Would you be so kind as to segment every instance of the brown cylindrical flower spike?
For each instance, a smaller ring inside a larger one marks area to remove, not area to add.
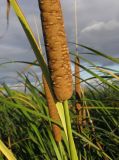
[[[79,66],[80,62],[79,57],[76,56],[75,61],[75,86],[76,98],[79,99],[81,95],[81,91],[80,82],[80,70]]]
[[[48,106],[49,112],[51,118],[56,121],[60,121],[59,114],[58,113],[54,99],[48,85],[46,80],[44,76],[42,74],[42,77],[44,88],[45,93]],[[59,142],[61,141],[61,131],[60,127],[55,124],[53,124],[52,127],[53,129],[53,133],[56,141]]]
[[[41,13],[41,20],[43,32],[44,39],[46,50],[47,57],[49,69],[51,74],[51,78],[54,92],[57,99],[57,100],[62,101],[66,100],[70,98],[72,94],[72,78],[70,62],[69,52],[67,44],[66,36],[64,28],[64,24],[63,19],[60,2],[60,0],[39,0],[39,6]]]
[[[75,87],[76,101],[75,108],[76,106],[77,118],[77,126],[80,131],[81,131],[82,127],[82,123],[83,113],[81,104],[79,102],[81,94],[80,79],[80,68],[79,67],[80,61],[78,56],[76,56],[75,61]]]

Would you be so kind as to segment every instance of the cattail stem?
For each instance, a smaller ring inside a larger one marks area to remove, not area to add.
[[[78,160],[76,149],[73,138],[71,124],[69,112],[68,101],[64,101],[63,106],[64,104],[64,111],[66,124],[68,137],[69,145],[70,152],[71,160]]]
[[[68,160],[67,155],[67,153],[65,152],[63,144],[60,142],[58,143],[60,144],[58,144],[61,155],[62,159],[64,160]]]

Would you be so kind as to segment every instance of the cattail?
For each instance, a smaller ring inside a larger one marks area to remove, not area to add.
[[[77,117],[77,127],[80,132],[82,129],[82,107],[80,103],[78,102],[76,102],[75,107],[76,107]]]
[[[67,44],[66,36],[64,28],[64,24],[63,19],[60,2],[60,0],[39,0],[39,6],[41,13],[41,19],[43,32],[45,45],[48,63],[49,69],[51,74],[51,78],[54,92],[57,100],[62,101],[66,100],[70,98],[72,94],[72,78],[70,62],[69,52]]]
[[[83,112],[82,110],[83,114],[82,120],[83,118],[82,122],[82,126],[85,128],[87,124],[87,119],[86,121],[87,114],[86,113],[86,109],[83,108]]]
[[[80,61],[78,56],[76,56],[75,61],[75,86],[76,98],[79,99],[81,95],[81,91],[80,82],[80,68],[79,67]]]
[[[75,61],[75,87],[76,101],[75,108],[76,106],[77,118],[77,126],[80,131],[82,130],[82,126],[84,126],[85,120],[83,120],[85,111],[82,106],[79,102],[81,96],[81,92],[80,79],[80,71],[79,64],[80,66],[80,61],[78,56],[76,56]]]
[[[44,76],[42,76],[44,88],[47,101],[49,112],[51,118],[56,121],[60,121],[59,114],[58,113],[54,99],[48,85],[46,80]],[[56,142],[60,142],[61,140],[61,129],[55,124],[52,125],[54,137],[56,141]]]

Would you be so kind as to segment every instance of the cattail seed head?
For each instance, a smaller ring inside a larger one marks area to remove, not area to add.
[[[70,62],[69,52],[67,44],[66,36],[64,28],[64,24],[63,19],[60,2],[60,0],[39,0],[39,6],[41,13],[42,28],[43,30],[44,39],[46,50],[47,57],[49,69],[51,74],[51,78],[53,86],[53,89],[57,100],[62,101],[66,100],[70,98],[72,94],[72,78]]]
[[[79,101],[81,94],[80,79],[80,71],[79,64],[80,66],[80,61],[78,56],[76,56],[75,61],[75,88],[76,100],[78,100]],[[75,107],[76,107],[77,117],[77,126],[80,132],[81,132],[83,123],[83,110],[82,105],[78,102],[76,102]]]
[[[83,108],[83,116],[82,120],[83,118],[82,125],[84,128],[85,128],[87,124],[86,115],[87,117],[86,113],[86,109]]]
[[[60,121],[59,115],[57,110],[56,105],[51,92],[48,85],[46,80],[44,76],[42,74],[42,77],[44,88],[47,101],[49,112],[51,118],[56,121]],[[55,124],[52,125],[54,137],[56,141],[56,142],[60,142],[61,140],[61,129]]]

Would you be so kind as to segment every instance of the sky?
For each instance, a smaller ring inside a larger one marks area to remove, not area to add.
[[[119,0],[77,0],[77,9],[78,31],[78,42],[98,50],[114,57],[119,57],[118,50],[119,52]],[[34,54],[29,44],[21,26],[12,9],[11,9],[10,13],[9,26],[7,31],[6,28],[6,1],[2,0],[0,2],[0,64],[4,61],[15,60],[20,60],[33,61],[35,58]],[[19,3],[28,21],[31,26],[36,37],[38,37],[37,28],[38,28],[41,39],[42,39],[42,31],[40,23],[40,16],[39,9],[37,5],[37,0],[18,0]],[[74,0],[61,0],[63,12],[65,23],[65,29],[67,34],[67,38],[69,42],[75,42],[75,38],[74,7]],[[24,68],[24,64],[10,64],[8,65],[0,65],[0,80],[1,84],[5,79],[11,79],[16,76],[16,72],[20,72]],[[103,66],[113,66],[115,65],[111,62],[95,56],[88,55],[85,57],[92,61]],[[71,51],[73,51],[73,45],[69,44]],[[79,48],[79,52],[85,52],[81,48]],[[34,68],[38,72],[39,68]]]

